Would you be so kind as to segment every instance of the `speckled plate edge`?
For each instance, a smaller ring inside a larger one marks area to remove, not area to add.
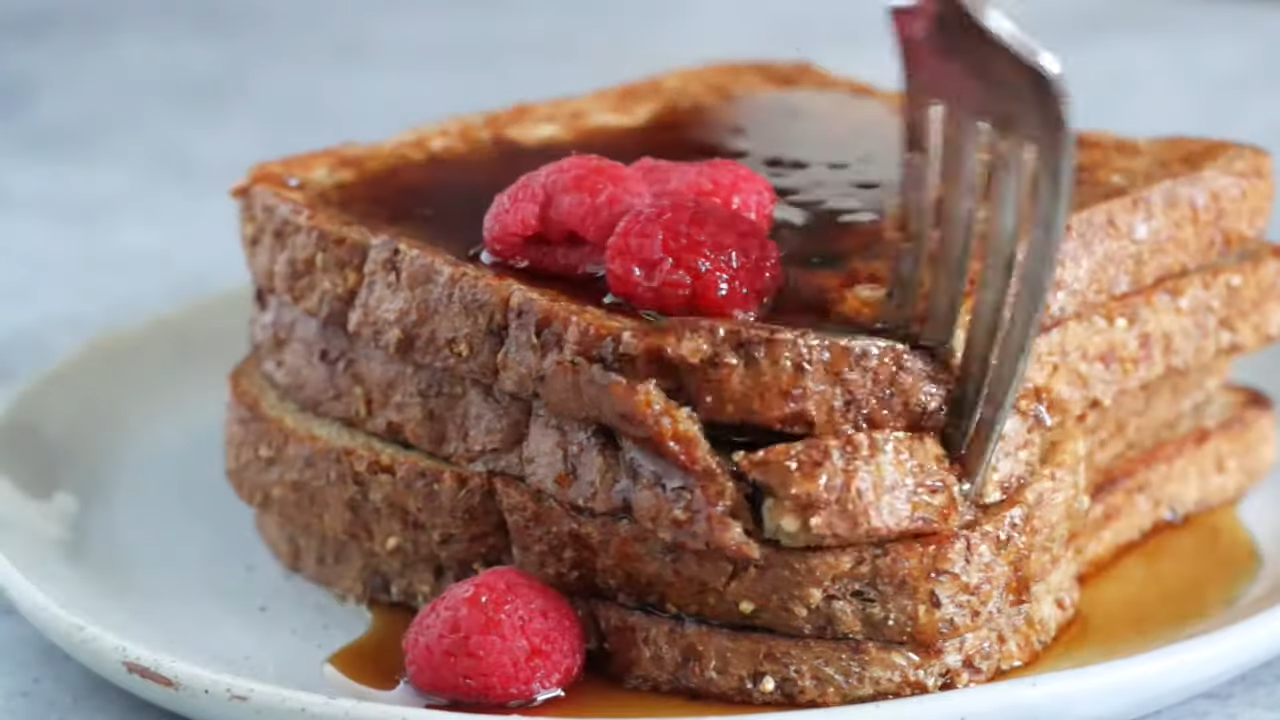
[[[1024,720],[1037,717],[1131,719],[1184,700],[1280,655],[1280,591],[1276,559],[1280,557],[1280,531],[1267,531],[1267,521],[1280,515],[1280,479],[1274,474],[1241,503],[1241,516],[1257,538],[1265,559],[1262,577],[1226,617],[1210,621],[1203,633],[1138,655],[1085,667],[924,696],[838,708],[781,711],[760,717],[816,720],[839,717],[854,720],[903,720],[920,717]],[[433,710],[405,709],[276,686],[226,672],[216,672],[108,631],[89,618],[75,615],[26,577],[5,557],[0,554],[0,586],[13,604],[43,635],[83,665],[123,689],[157,705],[192,718],[348,718],[354,720],[390,720],[398,718],[466,720],[476,715]],[[103,353],[123,352],[164,335],[218,321],[247,308],[245,289],[220,294],[144,323],[97,338],[21,389],[0,413],[4,420],[39,407],[48,387],[91,372]]]

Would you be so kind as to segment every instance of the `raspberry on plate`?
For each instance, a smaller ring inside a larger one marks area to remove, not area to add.
[[[772,226],[774,209],[777,201],[776,191],[768,180],[746,165],[732,159],[715,159],[693,162],[679,162],[645,157],[633,163],[630,168],[645,182],[654,200],[671,200],[697,198],[713,201],[750,219],[767,232]]]
[[[419,611],[402,640],[407,681],[418,690],[434,698],[461,705],[503,707],[528,703],[549,693],[566,688],[581,676],[585,660],[585,639],[578,616],[566,598],[531,575],[514,567],[497,567],[451,586]]]
[[[584,154],[565,157],[523,175],[494,198],[483,220],[483,244],[489,256],[512,266],[556,274],[573,275],[597,273],[602,269],[605,243],[622,217],[633,208],[647,201],[649,194],[644,182],[624,164],[595,155]]]
[[[778,247],[756,222],[711,200],[696,198],[651,203],[628,214],[619,224],[607,247],[606,276],[609,292],[637,308],[666,314],[751,319],[781,286],[783,275]]]

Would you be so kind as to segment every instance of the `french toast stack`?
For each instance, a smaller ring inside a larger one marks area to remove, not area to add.
[[[487,203],[520,174],[575,151],[617,158],[730,156],[742,159],[774,181],[792,221],[774,232],[785,258],[815,233],[865,258],[853,283],[805,257],[791,268],[793,291],[824,287],[827,316],[855,320],[874,310],[887,240],[841,202],[884,191],[897,145],[882,143],[883,164],[862,157],[851,182],[847,157],[823,158],[821,140],[878,113],[891,116],[897,98],[804,64],[736,64],[687,70],[586,95],[446,121],[377,144],[344,146],[258,165],[237,187],[244,249],[256,291],[251,354],[232,373],[226,440],[227,476],[255,513],[262,538],[286,566],[352,600],[422,604],[450,583],[489,566],[516,563],[568,594],[583,611],[600,671],[632,687],[758,704],[829,705],[928,692],[980,682],[1034,659],[1073,615],[1081,576],[1160,525],[1237,499],[1266,473],[1275,453],[1274,420],[1269,399],[1227,381],[1230,360],[1280,338],[1280,254],[1262,239],[1272,200],[1271,160],[1263,151],[1228,142],[1185,138],[1133,140],[1095,132],[1079,136],[1074,205],[1042,329],[983,497],[971,502],[937,438],[954,372],[952,361],[872,336],[825,333],[808,315],[765,317],[761,322],[649,317],[610,307],[592,290],[483,264],[474,255]]]

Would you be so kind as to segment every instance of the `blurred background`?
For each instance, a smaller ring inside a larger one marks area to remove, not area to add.
[[[898,69],[879,0],[646,0],[639,2],[472,0],[399,2],[391,0],[0,0],[0,401],[7,390],[96,333],[245,281],[228,188],[253,161],[346,140],[373,139],[443,115],[581,91],[686,64],[733,58],[802,58],[882,84],[896,85]],[[1192,134],[1231,137],[1280,151],[1280,3],[1263,0],[1005,0],[1003,5],[1065,60],[1077,125],[1134,134]],[[0,606],[0,717],[75,717],[91,707],[98,717],[141,717],[142,707],[73,668]],[[1280,675],[1274,667],[1164,717],[1243,717],[1275,707],[1260,689]],[[1235,714],[1220,714],[1229,695]]]

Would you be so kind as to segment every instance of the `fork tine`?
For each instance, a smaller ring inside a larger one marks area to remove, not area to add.
[[[965,456],[979,418],[978,411],[988,391],[994,352],[1001,332],[1005,306],[1017,259],[1017,200],[1022,168],[1020,146],[1010,147],[1012,143],[997,142],[993,144],[993,175],[991,187],[995,216],[988,219],[981,275],[965,340],[959,375],[960,381],[953,399],[953,412],[949,415],[945,438],[947,448],[954,455]],[[979,484],[978,478],[971,478],[973,485]]]
[[[913,326],[923,260],[928,251],[930,232],[929,142],[930,134],[929,101],[918,93],[909,91],[906,96],[906,106],[904,114],[904,135],[905,147],[902,198],[906,236],[899,247],[883,321],[889,331],[896,334],[909,335]]]
[[[885,309],[900,334],[919,344],[959,352],[958,373],[941,438],[949,453],[961,463],[970,500],[985,501],[983,486],[996,442],[1012,406],[1043,311],[1069,206],[1072,139],[1066,117],[1066,99],[1058,59],[982,0],[912,0],[903,8],[900,0],[893,10],[908,92],[904,124],[912,154],[904,161],[904,213],[908,222]],[[944,109],[947,130],[928,159],[942,167],[920,166],[925,141],[919,99],[922,94]],[[972,298],[967,331],[957,340],[956,326],[966,298]],[[940,203],[924,191],[935,174],[944,190]],[[982,262],[971,263],[976,233],[983,232]],[[1031,171],[1027,153],[1035,145],[1039,165]],[[924,261],[930,241],[942,245]],[[976,285],[970,293],[970,268],[977,269]],[[927,303],[924,313],[914,312],[920,302]]]
[[[977,194],[980,185],[977,178],[977,152],[979,144],[979,129],[975,119],[953,106],[946,109],[941,171],[942,203],[941,213],[942,235],[936,261],[932,264],[926,314],[920,334],[920,344],[926,347],[949,347],[954,339],[956,325],[967,285]]]
[[[1044,310],[1045,298],[1054,274],[1054,262],[1062,236],[1057,230],[1064,220],[1064,167],[1070,167],[1071,147],[1068,142],[1062,152],[1042,152],[1047,148],[1040,148],[1041,158],[1034,180],[1033,226],[1029,228],[1030,236],[1014,287],[1016,295],[1011,304],[1011,315],[995,356],[981,412],[983,418],[970,439],[962,463],[967,476],[974,478],[971,488],[971,497],[980,497],[984,479],[973,474],[987,465],[997,444],[998,436],[1011,409],[1016,395],[1014,386],[1020,379],[1029,357],[1031,345]]]

